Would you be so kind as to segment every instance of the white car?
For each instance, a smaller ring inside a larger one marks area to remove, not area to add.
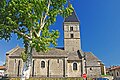
[[[0,77],[3,77],[4,75],[4,73],[2,72],[0,72]]]

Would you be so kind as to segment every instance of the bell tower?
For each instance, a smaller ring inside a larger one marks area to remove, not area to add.
[[[63,24],[64,32],[64,50],[71,52],[72,51],[76,51],[81,49],[80,33],[80,26],[79,28],[80,23],[74,10],[73,9],[72,15],[71,15],[68,17],[64,19],[64,24],[63,22],[64,26]]]

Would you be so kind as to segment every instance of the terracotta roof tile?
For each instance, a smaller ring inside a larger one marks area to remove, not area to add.
[[[0,70],[5,70],[7,68],[4,66],[0,66]]]
[[[111,70],[113,70],[120,69],[120,66],[114,66],[116,67],[112,67]]]

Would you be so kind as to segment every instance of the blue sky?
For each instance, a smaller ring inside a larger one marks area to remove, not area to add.
[[[120,46],[120,4],[120,0],[71,0],[71,4],[72,3],[75,10],[80,21],[81,34],[82,50],[86,52],[93,52],[106,66],[115,65],[120,65],[120,58],[119,60],[120,52],[119,54]],[[13,35],[13,38],[8,42],[6,42],[3,40],[0,41],[0,65],[2,65],[5,60],[5,56],[6,52],[15,47],[18,45],[22,47],[23,47],[22,40],[18,40],[16,39],[16,35]],[[53,25],[51,27],[52,29],[56,29],[60,31],[60,37],[58,40],[58,46],[64,47],[63,46],[63,18],[59,17],[57,17],[57,22]]]

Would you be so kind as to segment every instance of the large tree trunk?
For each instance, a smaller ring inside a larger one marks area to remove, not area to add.
[[[28,49],[28,57],[24,64],[21,77],[21,80],[29,79],[30,75],[30,73],[32,65],[32,47],[29,46]]]

